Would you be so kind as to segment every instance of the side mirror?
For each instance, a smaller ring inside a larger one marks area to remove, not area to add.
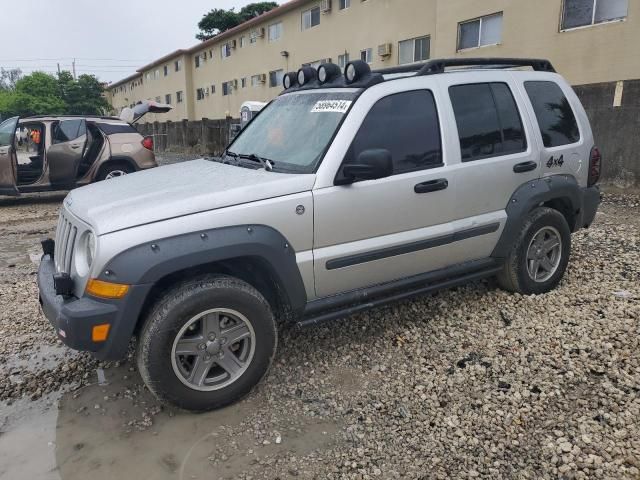
[[[341,171],[335,181],[335,185],[344,185],[352,183],[359,180],[369,180],[383,178],[392,175],[393,171],[393,166],[391,153],[385,149],[369,149],[361,152],[354,163],[346,163],[342,166]]]

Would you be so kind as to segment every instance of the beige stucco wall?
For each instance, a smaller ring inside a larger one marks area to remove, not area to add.
[[[437,10],[437,27],[432,57],[470,56],[531,57],[549,59],[557,70],[572,84],[577,85],[640,78],[640,0],[629,0],[628,16],[626,20],[579,28],[567,31],[560,31],[562,0],[439,0]],[[458,22],[501,11],[503,12],[502,44],[456,52]]]
[[[205,43],[183,55],[183,70],[177,74],[172,70],[175,58],[167,59],[171,72],[166,78],[162,74],[162,64],[152,67],[161,71],[160,79],[144,80],[143,86],[124,94],[114,93],[113,104],[117,107],[143,99],[171,94],[175,109],[171,113],[147,117],[145,121],[213,118],[222,118],[226,115],[238,117],[240,105],[247,100],[267,101],[279,94],[282,87],[268,87],[268,73],[273,70],[295,71],[304,63],[330,58],[337,64],[339,55],[348,52],[351,60],[359,58],[361,49],[373,48],[372,69],[398,65],[398,41],[430,35],[430,58],[460,56],[500,56],[537,57],[550,59],[558,71],[574,84],[582,84],[640,78],[640,0],[630,0],[627,20],[560,32],[561,0],[351,0],[350,9],[338,10],[339,0],[334,0],[331,13],[321,15],[320,25],[304,31],[300,28],[302,11],[317,5],[317,1],[310,0],[301,6],[246,29],[241,29],[230,38]],[[497,12],[504,12],[501,44],[456,52],[458,22]],[[267,34],[253,45],[249,43],[250,31],[280,21],[284,24],[280,40],[269,42]],[[221,58],[221,45],[235,38],[237,45],[230,58]],[[222,96],[222,82],[238,80],[238,89],[227,96]],[[384,58],[377,55],[377,45],[390,42],[393,46],[391,56]],[[252,88],[250,77],[257,74],[267,74],[267,83]],[[208,58],[196,69],[194,56],[206,52]],[[196,100],[197,88],[209,88],[210,93],[201,100]],[[184,90],[185,100],[181,105],[174,102],[177,90]],[[246,36],[246,46],[240,47],[240,36]],[[242,77],[247,78],[246,88],[241,87]],[[288,51],[289,57],[281,55],[283,51]],[[215,93],[211,93],[211,85],[215,85]]]

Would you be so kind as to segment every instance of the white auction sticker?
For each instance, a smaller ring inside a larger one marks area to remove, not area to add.
[[[323,100],[317,102],[311,111],[312,113],[321,112],[325,112],[346,113],[350,106],[353,101],[343,100]]]

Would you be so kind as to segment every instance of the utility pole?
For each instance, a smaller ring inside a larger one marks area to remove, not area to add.
[[[74,80],[76,80],[76,75],[75,62],[75,58],[74,58],[72,63],[72,67],[73,75]]]
[[[57,70],[59,76],[61,73],[60,64],[58,61],[57,66]]]

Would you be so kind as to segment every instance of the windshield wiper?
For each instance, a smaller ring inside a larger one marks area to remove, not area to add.
[[[247,159],[253,161],[259,161],[267,171],[272,171],[274,166],[274,162],[268,158],[262,157],[252,153],[253,154],[236,154],[238,158]]]

